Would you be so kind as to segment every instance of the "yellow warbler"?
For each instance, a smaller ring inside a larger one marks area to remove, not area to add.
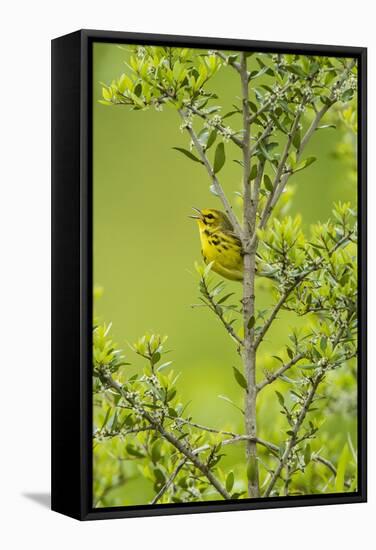
[[[201,252],[205,263],[212,263],[212,270],[224,277],[231,280],[239,281],[243,281],[243,263],[242,246],[240,240],[234,233],[233,227],[226,214],[219,210],[207,208],[201,210],[194,208],[197,215],[189,216],[197,220],[202,248]]]

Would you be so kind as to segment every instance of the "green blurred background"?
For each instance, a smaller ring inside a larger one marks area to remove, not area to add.
[[[177,112],[168,107],[163,110],[132,111],[126,106],[107,107],[98,103],[101,98],[101,82],[107,83],[127,70],[124,63],[130,53],[115,44],[95,43],[94,49],[93,91],[94,149],[94,282],[104,288],[104,294],[95,303],[95,313],[101,321],[112,322],[112,334],[119,347],[125,348],[131,371],[139,369],[142,362],[126,346],[148,330],[168,335],[174,370],[182,372],[178,385],[183,402],[190,401],[189,411],[196,421],[220,428],[228,427],[242,432],[241,414],[217,396],[223,393],[241,405],[241,390],[234,380],[231,366],[241,366],[234,346],[217,320],[206,309],[192,309],[191,304],[198,303],[197,279],[193,265],[195,261],[201,261],[199,237],[195,222],[188,218],[192,207],[221,207],[217,199],[209,191],[209,183],[205,169],[174,150],[174,146],[189,148],[189,138],[179,130],[180,122]],[[333,158],[333,150],[343,137],[340,130],[328,129],[315,133],[305,154],[319,158],[311,167],[294,177],[295,194],[290,214],[301,213],[304,229],[309,232],[310,224],[329,218],[334,200],[356,200],[356,184],[349,174],[349,165],[344,158]],[[349,433],[355,438],[356,418],[340,406],[329,418],[321,432],[320,445],[330,441],[334,453],[341,451]],[[259,402],[258,419],[261,436],[275,441],[281,436],[274,387],[264,391]],[[236,73],[226,66],[215,76],[210,87],[220,96],[216,103],[223,105],[223,113],[230,109],[239,94],[239,83]],[[269,356],[276,353],[286,340],[293,319],[285,314],[275,325],[268,341],[262,348],[259,365],[273,367]],[[230,159],[239,158],[235,146],[227,143],[226,150],[228,161],[220,174],[220,179],[229,197],[236,203],[234,192],[240,190],[241,168]],[[127,485],[126,493],[114,492],[114,504],[144,503],[152,496],[152,488],[140,478]],[[244,457],[242,446],[232,448],[222,465],[238,463],[240,468]],[[260,281],[257,288],[258,307],[267,304],[270,297],[268,290]],[[343,374],[335,381],[338,392],[355,382],[348,374]],[[240,292],[240,284],[228,282],[228,288]]]

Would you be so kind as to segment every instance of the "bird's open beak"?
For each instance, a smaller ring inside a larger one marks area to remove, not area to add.
[[[196,219],[202,219],[202,215],[200,210],[198,208],[194,207],[191,208],[199,214],[197,215],[192,215],[188,216],[189,218]]]

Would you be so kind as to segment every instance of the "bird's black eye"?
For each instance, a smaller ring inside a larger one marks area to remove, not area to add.
[[[208,214],[207,213],[206,218],[210,219],[214,219],[214,216],[212,214]]]

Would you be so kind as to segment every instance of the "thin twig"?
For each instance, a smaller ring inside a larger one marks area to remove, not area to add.
[[[237,72],[240,72],[240,64],[234,60],[229,59],[229,57],[224,54],[220,51],[215,51],[215,54],[226,63],[233,67]]]
[[[265,492],[263,497],[268,497],[273,489],[275,484],[288,460],[293,449],[297,442],[297,436],[300,429],[315,395],[317,389],[324,376],[322,371],[319,371],[313,381],[309,392],[304,402],[298,417],[292,430],[292,434],[288,442],[285,450],[276,469],[273,474]]]
[[[236,437],[239,435],[233,432],[224,430],[220,430],[210,427],[179,417],[173,417],[169,415],[166,415],[166,417],[178,423],[180,423],[188,425],[199,429],[205,431],[218,434],[231,436],[232,437]]]
[[[233,327],[225,318],[223,314],[222,309],[218,309],[216,304],[211,295],[208,287],[206,283],[205,278],[201,278],[201,281],[204,287],[205,291],[205,296],[209,302],[209,307],[221,321],[224,326],[229,334],[236,342],[242,346],[244,345],[243,339],[238,336],[235,331]]]
[[[270,216],[275,204],[274,198],[279,192],[279,186],[283,171],[285,168],[286,161],[289,154],[293,139],[295,135],[298,128],[299,122],[302,115],[302,111],[298,108],[298,112],[296,114],[292,125],[282,154],[279,162],[273,184],[273,189],[269,195],[260,221],[259,228],[262,229],[264,228]],[[255,233],[254,239],[257,238]],[[301,104],[304,105],[304,102]]]
[[[145,427],[126,430],[121,430],[117,431],[107,430],[104,429],[98,430],[93,434],[93,438],[96,439],[99,437],[110,438],[121,436],[123,437],[128,435],[141,433],[142,432],[149,431],[153,429],[151,426],[145,426]]]
[[[194,114],[207,121],[209,119],[210,119],[209,115],[203,112],[196,108],[192,105],[187,105],[186,107]],[[237,138],[235,134],[229,134],[229,139],[239,147],[242,147],[242,141],[238,138]],[[214,125],[213,123],[213,128],[217,129],[220,133],[222,133],[226,130],[224,126],[223,125],[219,123],[215,123]]]
[[[164,494],[169,488],[174,481],[178,474],[185,464],[188,458],[184,458],[179,462],[177,466],[168,479],[157,494],[153,499],[150,504],[156,504]]]
[[[333,474],[335,476],[337,475],[337,471],[334,465],[328,460],[319,455],[316,454],[312,456],[312,460],[313,460],[322,464],[326,466]]]
[[[305,357],[305,353],[299,353],[294,357],[287,363],[283,365],[278,369],[274,372],[268,376],[261,382],[257,384],[257,392],[261,391],[264,387],[270,384],[276,380],[299,361]]]
[[[269,122],[265,128],[264,132],[263,132],[253,145],[250,150],[250,156],[252,156],[255,152],[260,143],[267,138],[270,134],[273,128],[273,121]]]

